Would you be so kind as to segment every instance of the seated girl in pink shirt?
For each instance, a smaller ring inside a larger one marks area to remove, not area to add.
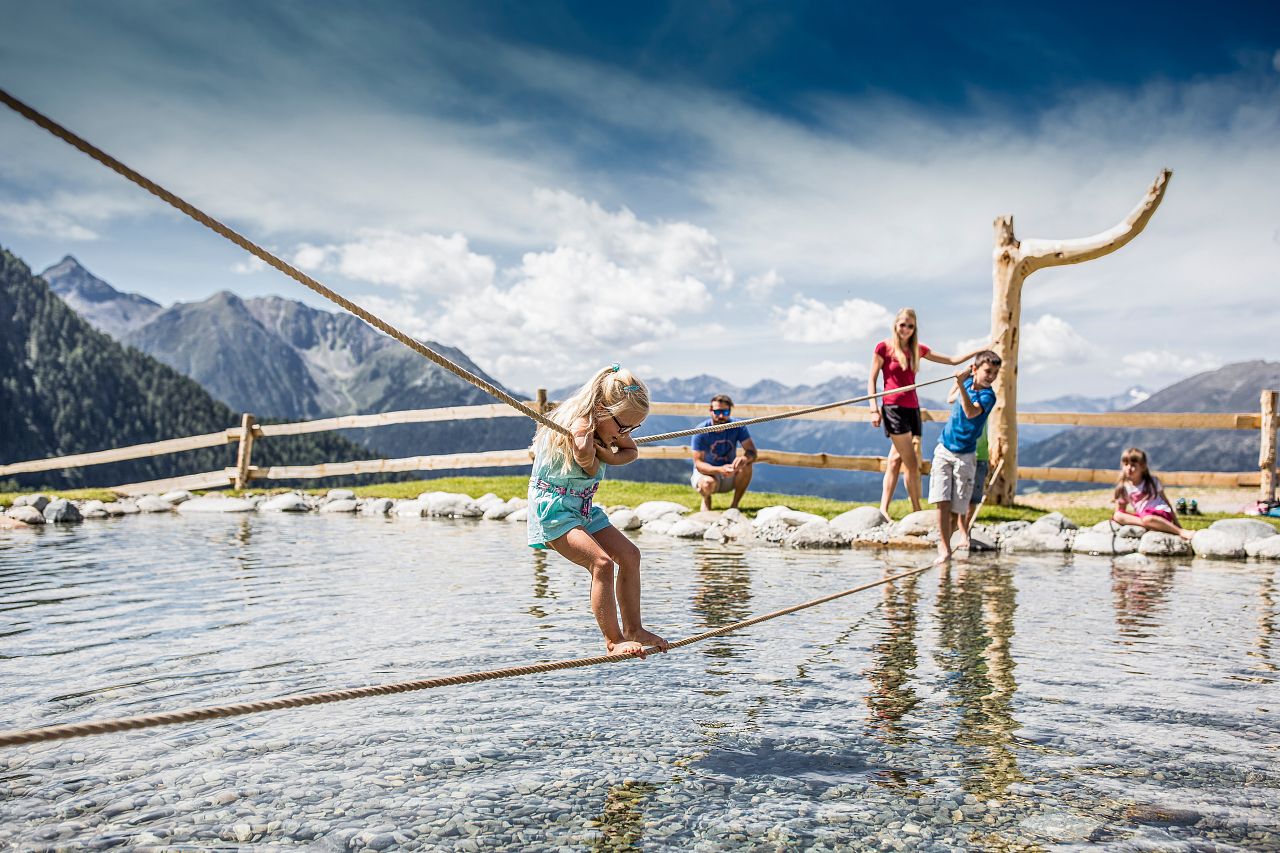
[[[1121,456],[1121,473],[1114,492],[1114,499],[1117,507],[1112,520],[1120,524],[1133,525],[1180,536],[1189,541],[1195,533],[1184,529],[1178,523],[1177,517],[1160,483],[1150,472],[1145,452],[1137,448],[1128,448]]]

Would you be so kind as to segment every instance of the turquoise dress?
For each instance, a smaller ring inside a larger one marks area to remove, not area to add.
[[[606,464],[599,461],[596,476],[590,476],[573,460],[567,474],[554,472],[541,455],[535,459],[528,490],[528,506],[527,526],[529,547],[545,549],[548,543],[560,538],[575,527],[583,527],[587,533],[593,534],[611,525],[603,509],[593,504],[593,497],[604,475]]]

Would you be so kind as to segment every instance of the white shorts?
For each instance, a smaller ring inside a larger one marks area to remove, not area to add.
[[[723,493],[733,490],[735,477],[731,475],[724,474],[704,475],[695,468],[692,473],[691,480],[691,484],[695,490],[699,489],[703,478],[716,480],[716,487],[713,493]]]
[[[929,480],[928,502],[932,504],[950,502],[953,511],[960,512],[967,511],[973,489],[976,470],[976,453],[956,454],[940,444],[935,448]]]

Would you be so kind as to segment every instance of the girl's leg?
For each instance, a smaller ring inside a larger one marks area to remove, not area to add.
[[[1193,538],[1193,531],[1189,531],[1182,528],[1176,524],[1162,517],[1153,515],[1140,518],[1140,524],[1147,529],[1171,534],[1179,536],[1184,539],[1189,540]]]
[[[1142,527],[1144,524],[1142,518],[1133,514],[1117,510],[1113,515],[1112,520],[1118,524]]]
[[[902,460],[899,454],[896,440],[888,455],[885,474],[883,479],[882,494],[880,509],[885,518],[890,518],[889,507],[898,483]]]
[[[614,586],[614,563],[602,547],[580,526],[547,544],[570,561],[587,569],[592,576],[591,593],[591,608],[606,642],[608,654],[635,654],[644,657],[644,647],[641,643],[627,640],[619,626]]]
[[[613,526],[608,526],[592,535],[600,547],[616,562],[618,569],[616,586],[619,609],[621,613],[623,637],[627,640],[655,647],[660,651],[666,652],[670,645],[666,640],[643,627],[641,613],[640,551],[631,540]]]
[[[913,436],[909,433],[891,435],[896,451],[901,461],[901,465],[913,511],[919,511],[921,507],[921,479],[919,467],[919,456],[916,450]]]

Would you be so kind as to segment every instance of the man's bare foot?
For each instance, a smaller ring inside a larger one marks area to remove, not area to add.
[[[627,639],[641,644],[648,647],[653,647],[656,651],[665,652],[670,648],[670,643],[663,638],[641,627],[640,629],[627,635]]]
[[[645,648],[643,644],[639,642],[629,641],[614,643],[606,643],[609,656],[632,656],[643,659],[646,655]]]

